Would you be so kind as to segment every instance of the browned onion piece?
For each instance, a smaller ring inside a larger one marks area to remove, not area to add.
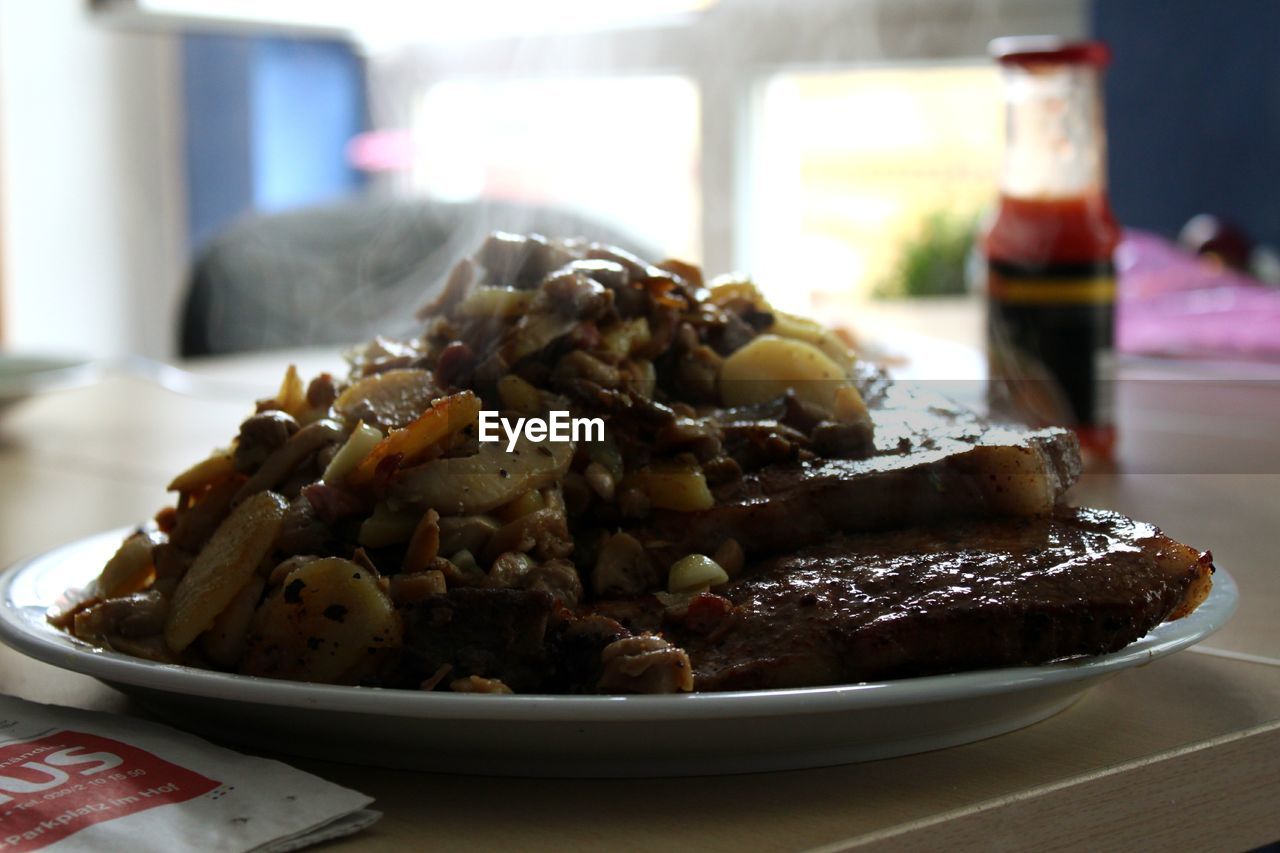
[[[536,443],[522,436],[509,454],[502,443],[483,443],[473,456],[439,459],[399,472],[391,482],[390,496],[402,503],[426,509],[434,509],[442,515],[467,515],[487,512],[515,499],[525,492],[551,485],[565,474],[573,457],[575,446],[572,442]]]

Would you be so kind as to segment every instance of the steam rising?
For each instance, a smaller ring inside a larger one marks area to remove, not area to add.
[[[1080,28],[1081,9],[1073,3],[972,0],[868,2],[724,0],[690,16],[635,28],[573,33],[572,15],[536,36],[425,41],[429,16],[401,28],[371,31],[365,45],[370,55],[370,103],[374,127],[454,136],[466,128],[416,127],[414,112],[421,96],[435,83],[452,80],[510,81],[553,78],[604,79],[630,75],[682,75],[697,82],[701,103],[695,181],[701,187],[701,256],[688,259],[703,263],[711,275],[752,263],[751,246],[770,236],[751,232],[751,181],[748,172],[753,100],[766,74],[781,67],[830,67],[982,54],[991,36],[1050,30],[1073,36]],[[197,272],[196,308],[204,308],[204,350],[215,352],[276,347],[352,343],[375,335],[408,336],[420,331],[412,317],[458,259],[469,253],[491,229],[541,233],[556,237],[582,236],[616,244],[655,259],[679,247],[644,245],[646,235],[628,235],[602,217],[508,202],[407,200],[416,191],[413,174],[377,177],[370,200],[241,222],[203,254]],[[528,118],[530,130],[551,141],[563,139],[613,152],[623,139],[658,150],[673,132],[666,114],[601,97],[597,101],[548,104],[545,113]],[[617,191],[618,176],[636,168],[634,154],[595,168],[604,203],[595,209],[623,211],[636,204],[669,205],[672,216],[689,216],[689,200],[658,197],[655,188]]]
[[[202,309],[190,313],[206,318],[202,329],[208,353],[277,348],[355,344],[378,335],[408,339],[422,332],[414,311],[434,294],[453,265],[474,250],[492,230],[529,231],[559,235],[585,235],[648,255],[647,249],[603,226],[575,215],[501,202],[451,203],[426,200],[367,200],[241,221],[215,240],[196,262],[195,298]]]

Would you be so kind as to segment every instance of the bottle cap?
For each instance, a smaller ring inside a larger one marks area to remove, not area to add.
[[[1093,40],[1071,41],[1057,36],[1010,36],[991,40],[988,51],[995,60],[1004,65],[1023,66],[1075,64],[1102,67],[1110,63],[1111,55],[1110,49],[1104,42]]]

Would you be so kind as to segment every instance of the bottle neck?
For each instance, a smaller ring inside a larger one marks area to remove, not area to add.
[[[1000,183],[1002,193],[1008,197],[1028,199],[1057,199],[1106,196],[1106,148],[1099,69],[1088,65],[1061,64],[1025,67],[1013,66],[1004,68],[1006,103],[1006,147]]]

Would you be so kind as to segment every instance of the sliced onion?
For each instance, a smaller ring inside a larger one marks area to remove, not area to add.
[[[398,473],[391,482],[390,496],[400,502],[425,509],[431,508],[443,515],[463,515],[487,512],[512,501],[525,492],[547,486],[559,480],[567,471],[574,454],[573,442],[536,443],[522,436],[511,453],[500,443],[482,443],[478,452],[472,456],[438,459]]]

